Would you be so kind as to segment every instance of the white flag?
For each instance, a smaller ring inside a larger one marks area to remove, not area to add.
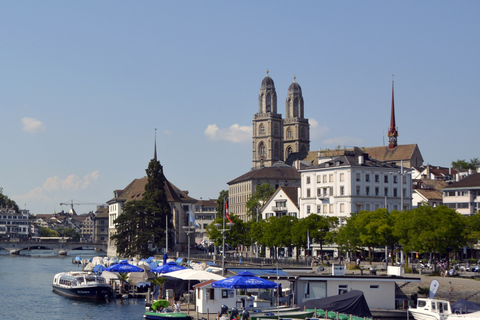
[[[439,284],[438,280],[432,280],[430,285],[429,292],[429,298],[432,299],[435,295],[439,286]]]

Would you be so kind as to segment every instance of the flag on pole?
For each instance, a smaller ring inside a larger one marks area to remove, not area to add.
[[[229,202],[225,201],[225,208],[226,216],[230,223],[233,223],[229,215],[229,212],[228,203]]]
[[[194,226],[198,228],[199,227],[201,226],[197,223],[196,222],[192,213],[191,208],[190,210],[190,223],[194,225]]]
[[[309,230],[307,230],[307,248],[310,249],[310,243]]]

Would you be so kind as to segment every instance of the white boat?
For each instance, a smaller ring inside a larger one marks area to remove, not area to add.
[[[416,308],[409,307],[409,312],[411,313],[415,320],[480,320],[480,312],[461,314],[452,313],[451,305],[447,300],[424,298],[418,298]]]
[[[57,293],[68,297],[75,298],[101,300],[112,295],[112,287],[106,282],[105,278],[88,272],[76,271],[72,271],[70,272],[63,272],[55,275],[52,283],[53,291]]]

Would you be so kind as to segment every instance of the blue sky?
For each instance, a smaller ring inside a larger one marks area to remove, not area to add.
[[[89,203],[104,203],[113,197],[113,190],[123,188],[134,179],[143,177],[152,155],[156,127],[158,156],[167,178],[178,187],[198,199],[217,198],[220,191],[227,188],[227,182],[250,170],[252,164],[251,127],[254,114],[258,112],[258,93],[267,68],[276,85],[279,113],[284,114],[287,90],[295,75],[303,90],[305,113],[311,124],[311,150],[349,146],[382,146],[389,125],[392,74],[395,74],[395,105],[400,144],[418,143],[426,164],[448,166],[453,160],[479,157],[478,120],[478,93],[480,74],[480,1],[110,1],[0,1],[0,80],[1,132],[0,184],[5,194],[36,215],[69,208],[58,204],[72,200],[84,204],[75,208],[80,213],[95,209]]]

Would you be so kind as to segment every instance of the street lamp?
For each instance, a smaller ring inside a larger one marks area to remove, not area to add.
[[[235,223],[225,223],[225,216],[224,214],[223,218],[223,229],[219,229],[220,232],[221,230],[222,236],[222,276],[226,275],[225,274],[225,231],[229,231],[230,229],[234,224]],[[215,223],[214,226],[218,228],[217,229],[221,227],[222,225],[222,224],[218,223]],[[226,228],[225,227],[226,224],[228,227],[228,229]]]
[[[187,264],[189,263],[190,259],[190,234],[195,232],[195,226],[190,224],[190,220],[189,219],[189,224],[188,226],[184,226],[182,227],[187,235],[188,243]]]

